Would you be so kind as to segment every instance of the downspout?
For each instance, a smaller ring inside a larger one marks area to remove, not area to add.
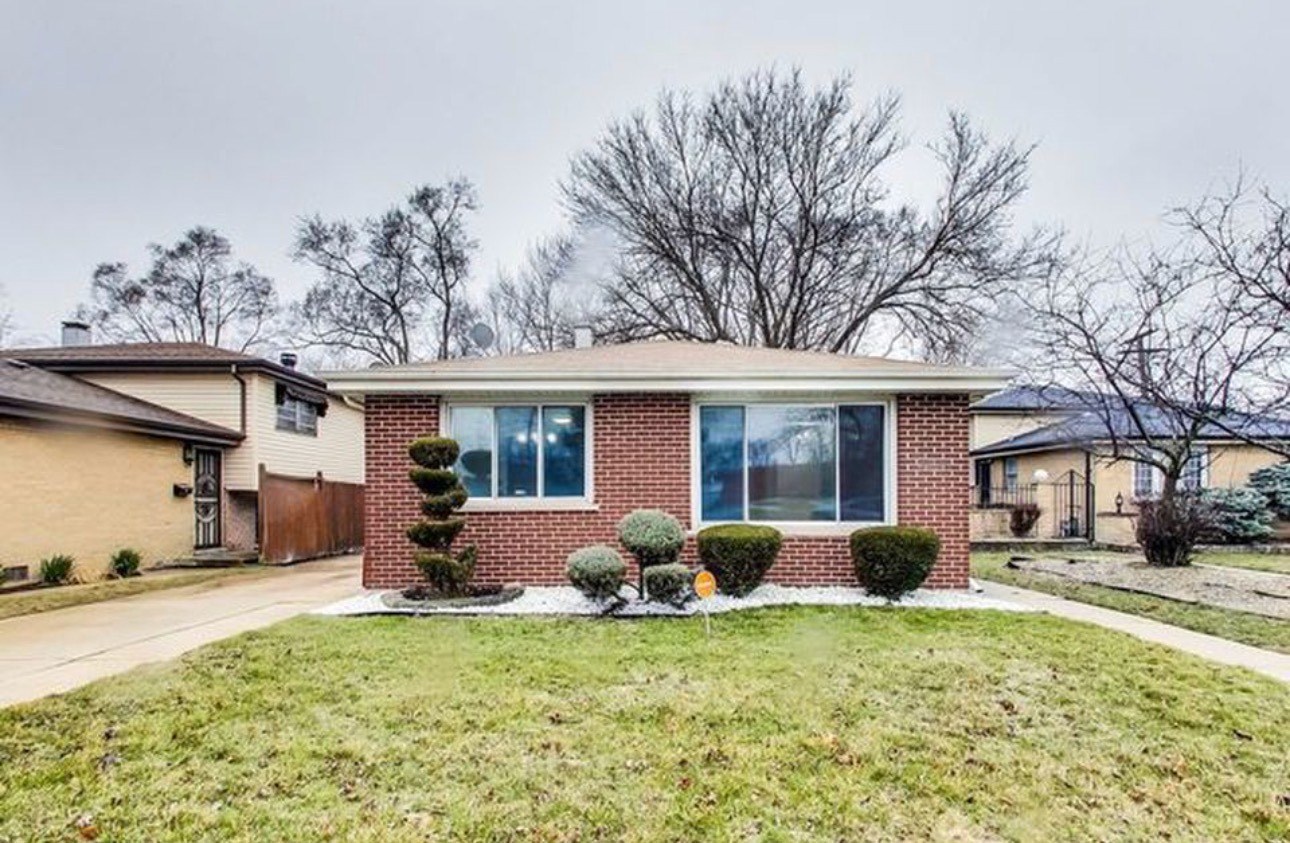
[[[243,375],[239,371],[238,366],[235,362],[230,369],[232,376],[239,384],[240,396],[240,428],[239,432],[245,437],[247,430],[247,383]]]

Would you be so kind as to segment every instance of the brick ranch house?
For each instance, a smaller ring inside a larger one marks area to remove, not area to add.
[[[770,580],[787,584],[853,583],[847,538],[856,527],[898,523],[931,527],[942,539],[942,553],[928,585],[961,589],[968,585],[969,405],[973,398],[1005,386],[1005,372],[873,358],[676,341],[651,341],[499,357],[460,359],[329,374],[331,389],[365,400],[366,484],[364,586],[376,588],[402,587],[420,579],[404,531],[418,516],[419,494],[408,478],[407,443],[419,436],[442,433],[458,439],[462,452],[457,468],[471,496],[464,510],[468,524],[457,544],[475,543],[479,547],[478,583],[563,584],[566,555],[587,543],[614,543],[616,521],[635,508],[659,508],[678,518],[691,534],[710,524],[746,521],[773,524],[786,538]],[[685,549],[686,562],[696,558],[692,539]]]

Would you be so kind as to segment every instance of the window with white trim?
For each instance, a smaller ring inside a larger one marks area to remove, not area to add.
[[[1004,461],[1003,470],[1004,488],[1010,492],[1014,492],[1018,490],[1019,482],[1019,460],[1015,457],[1007,457]]]
[[[471,498],[582,498],[586,496],[587,462],[586,433],[587,409],[585,405],[553,404],[529,404],[497,406],[452,405],[449,409],[448,433],[460,445],[460,455],[454,467]]]
[[[699,507],[702,522],[746,521],[753,522],[881,522],[886,521],[888,466],[887,429],[888,413],[886,404],[802,405],[748,404],[744,405],[711,404],[699,406]]]
[[[1202,489],[1207,485],[1208,452],[1205,447],[1193,448],[1179,478],[1179,484],[1182,489],[1194,491]]]
[[[1133,464],[1133,498],[1139,500],[1147,500],[1155,498],[1158,494],[1160,485],[1157,481],[1159,473],[1155,466],[1144,462],[1136,461]]]
[[[1136,460],[1133,464],[1133,499],[1154,499],[1161,494],[1164,484],[1164,474],[1157,466]],[[1182,490],[1197,491],[1206,487],[1208,482],[1208,450],[1204,447],[1194,447],[1190,454],[1179,477],[1178,488]]]
[[[311,436],[317,436],[317,425],[318,409],[316,405],[288,395],[283,397],[277,405],[276,412],[276,429]]]

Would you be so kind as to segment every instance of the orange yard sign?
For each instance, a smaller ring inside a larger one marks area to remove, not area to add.
[[[695,577],[693,585],[694,591],[697,596],[702,599],[706,599],[712,597],[715,593],[717,584],[714,575],[707,571],[700,571]]]

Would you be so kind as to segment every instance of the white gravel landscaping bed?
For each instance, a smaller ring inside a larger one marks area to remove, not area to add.
[[[604,606],[588,599],[571,586],[554,587],[528,587],[519,598],[498,605],[426,607],[422,608],[389,607],[383,600],[384,592],[372,591],[313,610],[311,614],[333,616],[390,615],[503,615],[594,616],[604,614]],[[778,605],[861,606],[879,607],[889,605],[886,600],[868,595],[864,590],[853,587],[791,587],[764,584],[742,599],[718,595],[706,601],[706,608],[711,614]],[[1018,604],[968,592],[919,589],[893,605],[900,608],[949,609],[985,609],[1026,612],[1035,610]],[[696,600],[680,608],[652,603],[630,602],[614,613],[613,617],[673,616],[692,616],[702,611]]]

